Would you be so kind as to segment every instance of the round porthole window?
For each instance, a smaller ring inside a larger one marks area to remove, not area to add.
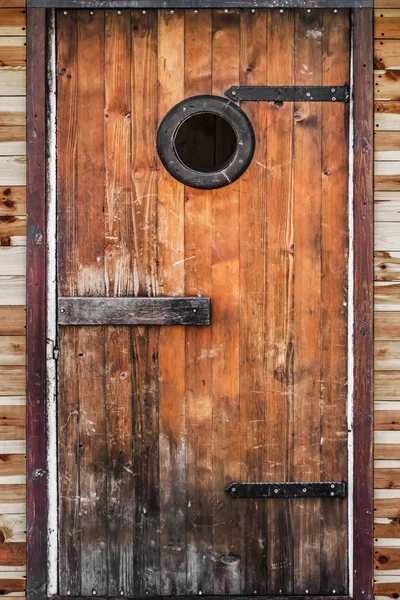
[[[255,139],[253,128],[246,114],[231,101],[221,97],[209,95],[204,95],[188,98],[174,106],[166,115],[160,125],[157,136],[157,150],[163,164],[172,176],[182,183],[191,187],[203,189],[212,189],[226,186],[238,179],[248,167],[254,155]]]

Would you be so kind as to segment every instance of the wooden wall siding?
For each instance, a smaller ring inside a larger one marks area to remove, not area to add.
[[[25,207],[25,61],[25,11],[22,0],[0,0],[0,7],[0,595],[23,596],[25,588],[25,363],[25,235],[26,230]]]
[[[400,344],[400,292],[396,285],[398,281],[400,245],[392,242],[393,234],[400,238],[400,84],[398,68],[400,64],[400,0],[376,0],[375,55],[376,59],[375,152],[377,167],[375,201],[376,205],[375,218],[377,241],[375,266],[377,285],[377,299],[375,319],[375,338],[377,342],[377,355],[375,418],[376,441],[375,450],[377,486],[375,512],[376,519],[375,542],[378,552],[376,559],[376,595],[397,598],[400,594],[400,567],[394,561],[392,549],[400,547],[400,490],[398,486],[400,467],[400,432],[398,428],[400,413],[400,362],[397,348]],[[13,349],[0,362],[0,412],[3,423],[0,434],[0,543],[24,543],[25,537],[25,446],[22,420],[25,402],[25,369],[20,348],[25,329],[24,233],[22,224],[25,214],[25,177],[24,166],[25,144],[25,79],[24,74],[25,18],[22,0],[0,0],[0,334],[3,348]],[[19,595],[24,585],[24,567],[13,565],[8,552],[0,552],[0,593]],[[207,447],[203,444],[197,451],[204,452]],[[208,435],[205,428],[203,438]]]
[[[375,263],[376,296],[375,303],[375,462],[375,592],[377,596],[396,598],[400,596],[400,372],[400,76],[400,0],[377,0],[375,14],[374,66],[375,74]]]

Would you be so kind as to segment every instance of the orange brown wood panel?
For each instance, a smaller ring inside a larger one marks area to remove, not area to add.
[[[106,296],[207,295],[212,299],[212,324],[209,328],[63,327],[60,331],[60,367],[58,413],[60,512],[60,595],[96,595],[250,594],[347,594],[347,500],[233,500],[224,490],[232,480],[347,480],[347,200],[348,110],[346,104],[241,104],[255,127],[257,142],[253,163],[242,179],[223,189],[204,191],[183,187],[160,165],[154,149],[158,124],[170,108],[185,97],[202,93],[223,94],[232,84],[343,85],[349,81],[349,12],[341,9],[333,19],[322,11],[183,11],[96,11],[57,12],[58,142],[58,259],[60,295]]]

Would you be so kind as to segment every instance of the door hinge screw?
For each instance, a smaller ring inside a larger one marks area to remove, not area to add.
[[[58,348],[55,347],[53,350],[53,358],[54,360],[58,360],[59,358],[59,353],[60,353]]]

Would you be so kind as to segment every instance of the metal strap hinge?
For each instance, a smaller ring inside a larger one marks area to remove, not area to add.
[[[347,497],[347,487],[345,482],[250,482],[246,483],[232,482],[225,490],[234,498],[322,498]]]
[[[348,102],[350,95],[349,85],[343,86],[233,86],[226,91],[225,95],[232,100],[237,101],[262,102]]]

